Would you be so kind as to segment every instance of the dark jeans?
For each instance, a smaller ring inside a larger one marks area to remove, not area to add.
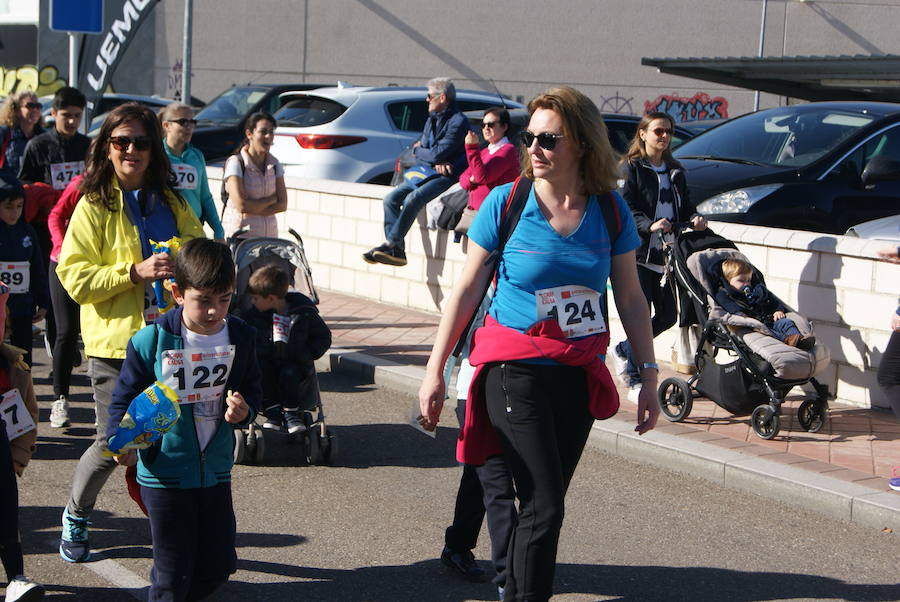
[[[510,472],[502,455],[489,457],[483,466],[464,465],[456,499],[453,522],[445,531],[445,543],[448,548],[460,552],[474,549],[486,513],[492,552],[492,561],[496,572],[495,583],[500,586],[504,586],[506,579],[508,547],[516,522],[515,491]],[[459,400],[456,410],[459,422],[463,424],[465,416],[465,400]]]
[[[587,440],[593,421],[588,409],[587,385],[584,370],[578,367],[518,363],[488,365],[485,386],[488,416],[500,438],[508,466],[513,476],[519,504],[518,522],[510,542],[505,600],[548,600],[552,593],[559,536],[565,512],[565,495]]]
[[[236,569],[236,555],[235,546],[236,526],[230,483],[221,483],[213,487],[194,489],[168,489],[141,487],[141,497],[147,509],[151,530],[154,563],[151,572],[151,586],[148,600],[171,602],[190,600],[200,600],[209,596],[224,583]]]
[[[895,416],[900,420],[900,332],[895,332],[892,333],[887,346],[883,354],[878,371],[877,378],[879,384],[882,388],[890,403]]]
[[[402,250],[406,249],[404,239],[421,209],[430,201],[449,188],[455,181],[447,176],[437,176],[417,188],[405,181],[399,185],[386,195],[383,201],[384,207],[384,225],[385,241]]]
[[[789,335],[800,334],[800,331],[792,320],[788,318],[783,318],[775,321],[772,325],[771,329],[779,341],[784,342]]]
[[[62,395],[68,397],[70,386],[72,369],[78,353],[77,343],[80,330],[80,307],[68,294],[63,287],[56,274],[57,262],[51,262],[49,273],[49,287],[53,313],[56,323],[56,336],[53,342],[53,388],[55,397]]]
[[[18,576],[24,574],[24,563],[18,528],[18,495],[17,482],[9,442],[7,438],[5,421],[0,416],[0,518],[0,558],[9,581]]]
[[[263,406],[265,415],[270,418],[281,419],[281,410],[312,410],[316,408],[318,401],[317,381],[314,362],[291,363],[278,365],[271,361],[261,361],[260,366],[262,378],[263,394]]]
[[[660,286],[663,274],[654,271],[642,266],[638,265],[637,272],[642,291],[652,311],[651,327],[654,338],[674,325],[677,318],[677,304],[671,287],[668,283],[664,286]],[[619,343],[617,351],[627,358],[627,375],[630,387],[640,383],[640,376],[629,341],[627,339]]]

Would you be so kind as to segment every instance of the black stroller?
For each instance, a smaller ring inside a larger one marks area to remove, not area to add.
[[[251,423],[247,429],[235,429],[234,463],[250,463],[261,464],[277,455],[274,450],[287,444],[299,444],[301,457],[309,464],[329,464],[334,462],[337,455],[337,440],[332,430],[327,428],[317,377],[314,368],[308,376],[313,383],[307,390],[302,407],[305,430],[290,435],[285,429],[278,430],[263,428],[259,422]],[[311,270],[305,255],[302,238],[294,229],[288,230],[297,242],[275,238],[254,238],[246,240],[239,239],[244,230],[236,231],[228,240],[236,265],[236,294],[230,311],[240,316],[251,307],[250,296],[247,291],[250,276],[255,270],[272,263],[280,265],[290,276],[290,289],[304,294],[317,304],[319,299],[312,280]]]
[[[771,439],[779,433],[781,406],[788,392],[795,386],[809,384],[816,394],[802,402],[798,410],[798,422],[807,432],[818,432],[825,424],[830,395],[827,386],[812,378],[827,366],[830,360],[829,350],[818,342],[809,352],[788,346],[775,339],[763,324],[751,318],[730,314],[716,304],[714,297],[717,284],[714,274],[723,260],[733,257],[747,261],[732,242],[708,230],[687,232],[677,227],[675,242],[666,249],[679,307],[679,326],[699,325],[702,329],[694,358],[696,372],[688,381],[675,377],[665,379],[658,388],[658,400],[662,411],[669,421],[681,421],[690,414],[695,391],[736,416],[750,415],[752,428],[762,439]],[[812,334],[812,327],[807,319],[792,310],[787,313],[803,334]],[[754,267],[753,283],[764,283],[763,275]],[[723,350],[727,357],[718,356]]]

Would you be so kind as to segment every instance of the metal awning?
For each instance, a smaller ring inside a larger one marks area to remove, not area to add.
[[[660,72],[811,101],[850,100],[900,101],[900,55],[844,55],[836,56],[748,57],[641,58],[642,65],[657,67]]]

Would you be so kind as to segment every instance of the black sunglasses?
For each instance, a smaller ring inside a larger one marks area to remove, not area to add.
[[[536,138],[540,147],[545,150],[554,150],[558,139],[566,138],[564,135],[545,132],[536,135],[526,130],[521,132],[521,139],[526,148],[530,148]]]
[[[670,128],[654,128],[653,133],[658,137],[665,135],[672,136],[674,130]]]
[[[115,137],[111,137],[109,141],[118,151],[125,152],[133,144],[136,151],[146,151],[150,149],[152,144],[152,139],[148,136],[140,136],[133,138],[125,136],[119,136]]]
[[[29,102],[24,105],[27,109],[42,109],[43,105],[39,102]]]
[[[196,119],[190,118],[180,118],[178,119],[166,120],[171,123],[176,123],[183,127],[189,127],[187,126],[195,127],[198,122]]]
[[[499,122],[500,121],[491,121],[487,122],[483,122],[482,125],[483,128],[493,128],[497,126]]]

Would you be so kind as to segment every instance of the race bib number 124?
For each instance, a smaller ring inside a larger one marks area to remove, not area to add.
[[[549,318],[558,322],[561,329],[567,338],[579,337],[606,332],[607,328],[602,313],[601,297],[599,293],[587,287],[578,285],[568,285],[559,287],[537,290],[535,294],[538,321]]]

